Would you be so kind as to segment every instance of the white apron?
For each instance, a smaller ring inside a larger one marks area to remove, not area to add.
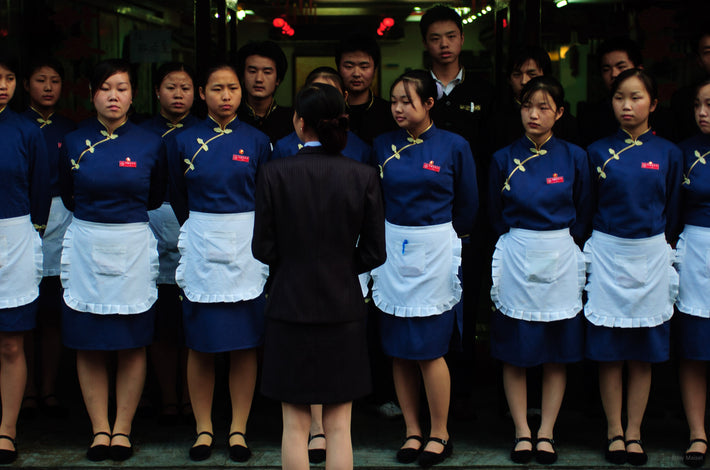
[[[559,230],[539,231],[513,228],[507,233],[502,235],[497,242],[492,263],[492,279],[491,298],[497,308],[506,316],[520,320],[548,322],[572,318],[582,309],[582,293],[585,282],[585,263],[583,254],[574,242],[567,228]]]
[[[690,225],[686,225],[678,241],[676,251],[676,265],[679,276],[679,293],[676,305],[680,311],[689,315],[705,318],[710,318],[710,228]]]
[[[158,284],[175,284],[175,272],[179,263],[180,255],[177,244],[180,231],[180,225],[169,202],[164,202],[159,208],[148,212],[149,216],[149,225],[155,236],[158,242],[159,264],[159,273],[157,281]]]
[[[254,212],[231,214],[218,214],[191,211],[188,219],[181,228],[178,244],[181,256],[176,275],[176,281],[190,301],[205,303],[232,302],[254,299],[262,293],[268,274],[268,266],[254,259],[251,249],[254,220]]]
[[[672,265],[674,258],[674,251],[667,243],[663,234],[641,239],[631,239],[615,237],[595,230],[585,245],[584,252],[587,263],[588,281],[586,287],[588,298],[584,308],[587,319],[596,326],[630,328],[658,326],[671,318],[673,313],[673,306],[678,293],[678,275]]]
[[[0,309],[13,308],[29,304],[39,296],[39,287],[42,277],[42,243],[39,235],[34,228],[29,215],[0,219]]]
[[[461,242],[457,237],[451,223],[428,226],[414,227],[394,225],[386,221],[385,228],[387,262],[370,272],[373,279],[373,299],[377,307],[384,312],[400,317],[423,317],[436,315],[448,311],[458,303],[461,297],[461,288],[458,272],[461,262]]]
[[[51,202],[51,206],[46,229],[42,238],[43,264],[43,275],[46,277],[60,275],[61,269],[60,262],[64,235],[72,219],[72,213],[66,209],[60,197],[54,197]]]
[[[113,224],[90,222],[74,218],[65,235],[61,260],[62,271],[61,278],[64,289],[64,299],[67,305],[74,310],[98,314],[135,314],[147,311],[157,299],[156,279],[158,274],[158,263],[157,242],[146,222]]]

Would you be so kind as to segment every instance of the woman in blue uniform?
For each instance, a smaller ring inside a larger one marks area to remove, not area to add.
[[[676,304],[678,311],[673,324],[674,334],[677,338],[681,394],[690,432],[690,443],[684,455],[684,464],[693,467],[701,467],[704,463],[708,444],[705,429],[705,417],[707,386],[706,367],[710,357],[710,304],[710,276],[707,269],[706,255],[710,249],[710,173],[705,160],[710,158],[710,79],[698,85],[695,101],[695,117],[700,133],[680,144],[684,157],[684,176],[683,180],[684,198],[683,206],[685,226],[677,245],[676,265],[679,273],[679,295]]]
[[[584,309],[587,322],[585,357],[599,362],[599,378],[602,401],[607,420],[608,445],[604,454],[610,463],[641,465],[648,460],[641,443],[641,426],[651,384],[651,364],[668,360],[670,320],[678,287],[678,277],[672,265],[673,251],[669,245],[677,236],[679,221],[679,202],[682,177],[682,154],[675,145],[654,135],[647,122],[657,103],[657,88],[652,77],[641,69],[630,69],[620,74],[612,85],[612,106],[621,127],[616,134],[593,143],[588,149],[596,198],[592,235],[585,245],[588,279],[585,289],[589,295]],[[626,427],[622,427],[622,371],[625,362],[628,368],[628,379],[626,403],[627,419]]]
[[[341,154],[354,160],[373,165],[372,148],[352,132],[347,130],[347,143]],[[332,86],[344,94],[344,85],[341,77],[336,70],[330,67],[318,67],[309,73],[303,86],[307,86],[313,83],[324,83]],[[298,154],[298,150],[303,146],[303,142],[299,138],[296,131],[279,140],[275,145],[271,159],[276,159]]]
[[[77,373],[94,434],[86,458],[96,461],[108,459],[125,460],[133,454],[130,436],[132,421],[144,384],[146,368],[146,346],[152,342],[154,327],[154,311],[152,306],[157,297],[156,279],[158,274],[157,242],[148,225],[148,211],[161,205],[165,191],[165,161],[164,147],[160,138],[130,122],[127,113],[132,101],[130,66],[126,61],[114,59],[98,63],[90,80],[92,100],[98,116],[65,137],[60,157],[59,176],[61,197],[67,209],[73,212],[73,219],[65,235],[61,260],[64,292],[63,329],[65,345],[77,350]],[[109,422],[109,359],[111,350],[117,353],[116,390],[116,418],[112,427]]]
[[[564,94],[561,84],[548,75],[530,79],[521,92],[521,115],[525,136],[494,154],[491,165],[489,199],[491,224],[499,237],[493,259],[491,297],[497,309],[491,320],[491,355],[503,362],[503,382],[507,400],[515,426],[515,443],[510,455],[515,463],[528,463],[534,455],[539,464],[551,464],[557,460],[552,438],[555,422],[563,399],[566,382],[565,364],[580,361],[583,357],[584,322],[581,313],[585,271],[584,257],[576,243],[583,244],[591,216],[591,184],[586,151],[553,136],[552,128],[564,112]],[[543,364],[541,421],[533,451],[533,441],[527,418],[526,368]]]
[[[49,416],[60,417],[66,414],[66,409],[61,406],[55,394],[56,379],[62,347],[61,338],[61,305],[60,260],[62,241],[66,230],[71,220],[71,214],[64,206],[59,195],[59,186],[57,169],[60,150],[64,136],[77,127],[73,121],[56,112],[56,105],[61,95],[64,70],[60,62],[53,58],[37,58],[32,60],[24,84],[25,90],[29,93],[30,107],[22,114],[40,128],[47,146],[49,163],[51,207],[46,229],[42,238],[43,260],[43,279],[40,285],[40,293],[37,332],[27,336],[28,381],[23,402],[23,413],[38,406]],[[39,397],[34,379],[36,375],[33,367],[35,363],[40,367]],[[39,353],[35,359],[35,350]]]
[[[229,352],[229,385],[232,408],[229,442],[230,459],[242,462],[248,460],[251,454],[245,440],[246,427],[254,391],[257,371],[256,347],[263,343],[263,289],[269,269],[253,258],[250,247],[253,229],[255,184],[257,169],[269,158],[271,145],[266,135],[237,119],[236,113],[243,92],[232,65],[221,64],[209,68],[201,82],[199,91],[208,108],[208,118],[203,122],[184,131],[168,143],[171,203],[182,228],[178,244],[181,256],[176,275],[177,283],[184,291],[183,309],[184,327],[188,352],[188,387],[196,422],[197,440],[189,452],[192,460],[204,460],[210,456],[213,442],[213,428],[211,416],[215,377],[214,353]]]
[[[474,160],[468,142],[456,134],[438,129],[433,124],[430,113],[437,95],[435,82],[428,71],[416,70],[404,74],[394,81],[390,91],[392,115],[401,129],[378,137],[373,141],[373,150],[379,163],[385,203],[387,255],[386,263],[373,271],[373,300],[381,312],[381,331],[383,351],[393,358],[393,372],[395,387],[406,425],[406,439],[397,455],[398,462],[407,463],[418,460],[421,466],[429,466],[442,461],[451,454],[452,448],[447,423],[450,395],[450,379],[448,367],[443,356],[447,352],[455,321],[454,307],[461,298],[459,275],[461,243],[457,237],[466,237],[472,229],[478,206],[478,200]],[[419,420],[420,371],[425,386],[431,420],[429,439],[424,440]]]
[[[167,192],[162,206],[149,212],[150,227],[158,240],[158,248],[160,264],[158,280],[158,299],[156,303],[156,318],[155,337],[149,354],[161,392],[161,411],[158,420],[163,424],[176,424],[182,413],[189,414],[190,407],[186,384],[186,380],[179,380],[179,375],[185,376],[187,354],[182,329],[182,313],[180,301],[180,292],[175,281],[175,273],[179,259],[179,253],[177,245],[180,226],[172,209]],[[169,62],[158,68],[154,82],[154,90],[160,105],[160,113],[140,125],[146,129],[155,133],[165,140],[172,139],[184,130],[201,121],[189,112],[194,102],[194,73],[190,67],[178,62]],[[178,396],[178,386],[181,382],[184,386],[182,395]]]
[[[46,145],[40,130],[28,120],[9,109],[8,104],[15,92],[17,80],[16,65],[6,58],[0,57],[0,138],[3,150],[0,154],[0,185],[3,203],[0,207],[0,302],[0,394],[2,398],[2,419],[0,423],[0,464],[12,463],[17,457],[15,442],[17,420],[27,376],[23,339],[24,332],[35,328],[38,304],[39,286],[42,276],[42,249],[39,235],[46,227],[50,204],[49,187],[49,174]]]

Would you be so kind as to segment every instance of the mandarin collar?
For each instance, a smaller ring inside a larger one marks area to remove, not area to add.
[[[617,131],[616,136],[618,139],[625,141],[629,139],[634,142],[634,140],[629,132],[620,127]],[[635,140],[636,141],[646,142],[651,139],[654,134],[650,127]]]

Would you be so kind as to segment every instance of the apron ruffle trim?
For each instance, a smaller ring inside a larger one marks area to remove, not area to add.
[[[683,234],[681,234],[676,247],[675,266],[680,276],[682,272],[684,261],[687,255],[686,239],[684,235],[689,231],[708,232],[710,229],[705,227],[690,226],[686,225]],[[676,306],[681,313],[701,318],[710,318],[710,307],[704,308],[689,305],[683,302],[681,297],[679,296],[676,302]],[[710,293],[708,293],[708,302],[706,303],[710,305]]]
[[[32,250],[35,276],[34,277],[34,287],[31,292],[28,292],[18,297],[10,298],[0,298],[0,309],[2,309],[18,307],[29,304],[39,297],[39,285],[43,276],[43,262],[42,241],[37,232],[33,229],[31,229],[32,241],[33,245]],[[28,214],[27,218],[28,224],[31,224],[30,219]]]

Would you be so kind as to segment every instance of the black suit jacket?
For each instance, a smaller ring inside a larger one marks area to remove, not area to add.
[[[304,147],[295,157],[276,160],[262,166],[257,181],[256,210],[252,250],[255,258],[270,266],[272,279],[265,314],[269,318],[302,323],[337,323],[363,319],[367,314],[357,274],[374,269],[385,261],[384,212],[379,177],[375,169],[340,155],[323,154],[321,147]]]

